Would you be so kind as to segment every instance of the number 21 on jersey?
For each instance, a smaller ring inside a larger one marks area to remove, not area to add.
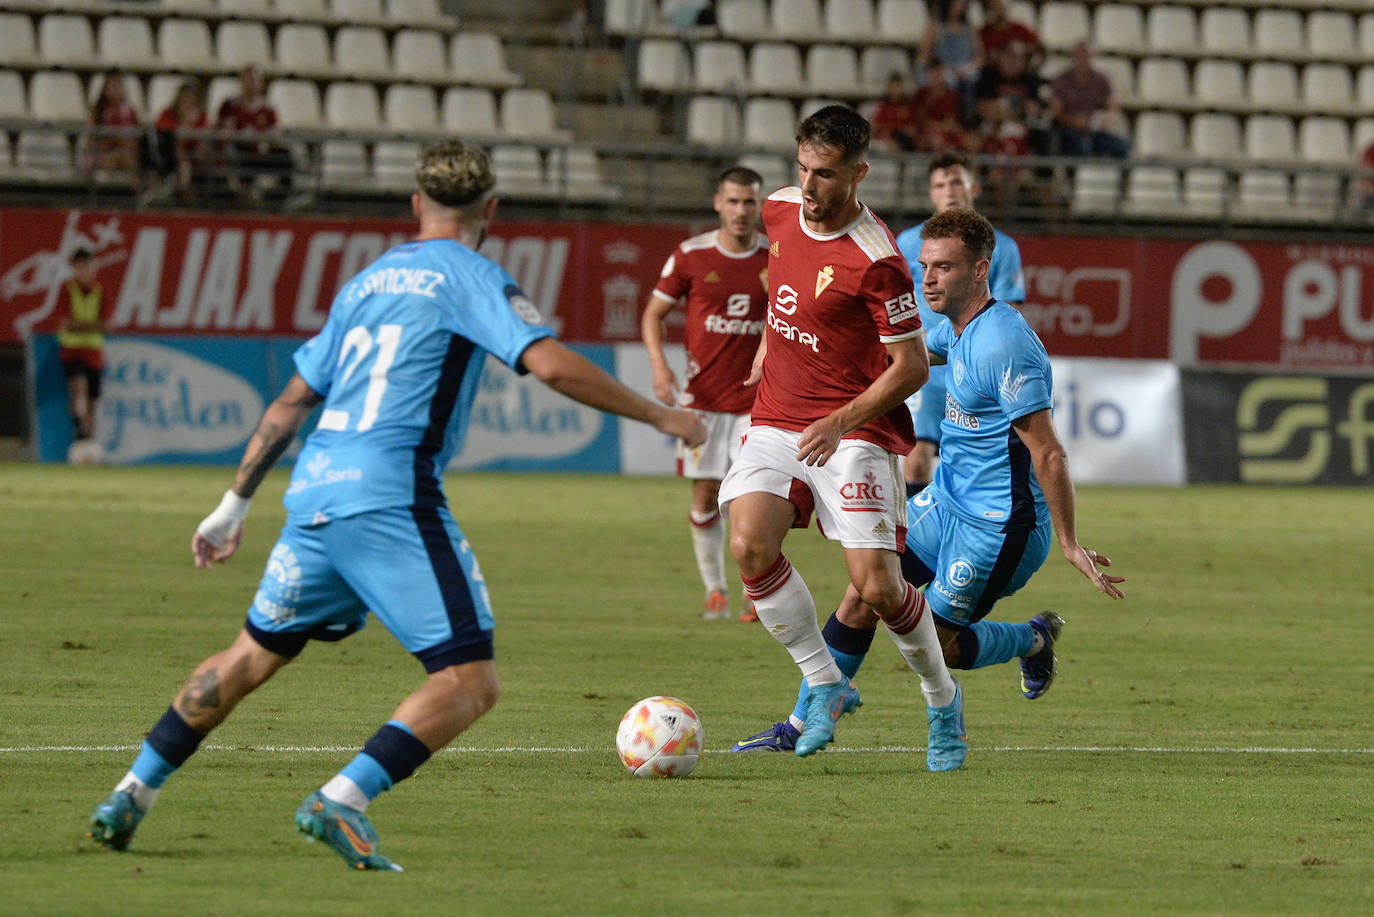
[[[365,326],[355,326],[345,334],[337,365],[345,367],[335,386],[345,386],[353,374],[371,354],[375,345],[376,354],[368,375],[368,381],[361,414],[354,429],[360,433],[371,428],[376,420],[387,385],[387,374],[394,360],[401,338],[403,329],[401,325],[387,324],[379,327],[375,338]],[[343,431],[348,429],[352,419],[350,411],[339,409],[326,409],[321,415],[318,428],[324,430]]]

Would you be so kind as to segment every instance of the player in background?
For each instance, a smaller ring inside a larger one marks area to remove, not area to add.
[[[70,260],[72,277],[65,287],[69,311],[57,334],[60,362],[67,381],[70,413],[72,419],[74,439],[79,442],[91,439],[95,434],[95,422],[104,365],[104,325],[101,313],[103,289],[97,278],[97,272],[92,252],[82,247],[73,253]]]
[[[933,615],[947,664],[960,669],[978,668],[1020,658],[1023,694],[1032,700],[1047,691],[1055,675],[1054,644],[1063,622],[1051,611],[1019,624],[985,621],[996,600],[1019,590],[1045,561],[1053,532],[1066,559],[1107,596],[1122,599],[1121,578],[1096,569],[1112,565],[1110,559],[1078,543],[1074,487],[1052,417],[1052,376],[1048,353],[1017,309],[990,296],[986,279],[996,239],[990,222],[970,209],[953,209],[930,218],[921,230],[924,293],[932,308],[947,319],[932,330],[926,341],[931,361],[955,366],[949,387],[941,462],[931,485],[907,501],[903,577],[913,587],[924,587],[919,609],[927,619]],[[835,615],[846,641],[829,641],[840,668],[852,677],[869,649],[879,617],[851,587]],[[961,715],[956,732],[936,732],[934,709],[926,763],[931,771],[953,770],[963,765],[968,748]],[[735,746],[736,751],[779,748],[776,739],[796,730],[797,709],[790,720]],[[898,647],[914,671],[926,664],[897,638]],[[962,687],[953,708],[962,708]]]
[[[719,217],[719,227],[686,240],[668,258],[642,315],[641,330],[652,370],[654,393],[664,404],[685,406],[701,413],[709,431],[705,444],[692,449],[678,442],[677,474],[692,481],[689,521],[694,552],[706,594],[703,618],[720,620],[730,616],[724,557],[725,520],[718,506],[719,487],[748,428],[754,390],[745,386],[762,334],[767,303],[767,239],[759,230],[761,176],[749,168],[733,167],[720,174],[712,204]],[[663,351],[664,319],[678,304],[685,304],[686,386],[681,389]],[[757,621],[752,605],[746,599],[740,620]]]
[[[923,675],[947,688],[947,704],[958,700],[929,615],[921,614],[920,595],[902,580],[899,560],[905,523],[899,461],[914,445],[910,416],[901,402],[927,379],[928,365],[910,273],[888,229],[857,197],[866,172],[870,125],[850,107],[831,104],[802,121],[796,136],[799,185],[775,191],[764,204],[763,217],[770,244],[768,325],[749,381],[758,383],[750,428],[740,454],[721,485],[720,504],[730,506],[731,549],[760,620],[802,669],[808,706],[792,747],[798,757],[813,754],[832,740],[837,719],[860,704],[860,694],[827,649],[811,591],[781,551],[788,529],[806,527],[813,511],[825,538],[841,542],[852,587],[914,656],[924,660]],[[825,633],[840,625],[832,616]]]
[[[416,240],[391,249],[340,289],[323,330],[295,352],[296,373],[267,410],[249,443],[232,487],[191,538],[195,566],[206,569],[235,555],[253,494],[316,405],[324,403],[319,422],[300,452],[284,497],[288,516],[241,631],[230,647],[202,661],[148,735],[131,769],[92,816],[90,834],[107,849],[124,850],[164,784],[240,701],[298,655],[310,640],[340,640],[363,626],[369,609],[424,667],[428,679],[400,705],[344,769],[305,799],[294,816],[297,830],[325,843],[358,869],[399,869],[378,851],[378,837],[364,811],[373,799],[406,777],[492,707],[500,692],[493,660],[493,618],[484,579],[471,549],[447,507],[440,475],[463,439],[487,353],[583,404],[646,422],[695,446],[705,439],[705,428],[690,411],[665,408],[636,394],[558,341],[505,270],[477,252],[496,209],[488,154],[458,141],[428,147],[420,156],[411,206],[420,224]]]
[[[947,367],[932,364],[929,381],[906,402],[914,421],[917,445],[903,463],[908,498],[923,489],[931,480],[940,441],[941,420],[944,414]],[[958,151],[947,151],[934,156],[929,165],[929,197],[936,213],[958,208],[972,209],[981,187],[968,156]],[[1017,307],[1025,300],[1025,293],[1020,250],[1012,238],[994,228],[996,241],[988,277],[991,296]],[[923,326],[930,332],[945,319],[931,309],[922,292],[920,258],[922,244],[920,233],[923,224],[919,224],[897,235],[897,245],[908,263],[915,281]]]

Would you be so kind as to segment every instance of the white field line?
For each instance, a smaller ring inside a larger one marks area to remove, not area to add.
[[[975,748],[980,753],[1099,753],[1177,755],[1191,754],[1238,755],[1355,755],[1374,754],[1374,748],[1263,747],[1259,746],[1185,748],[1181,747],[1109,746],[994,746]],[[446,754],[458,753],[474,755],[493,754],[614,754],[614,748],[609,745],[605,748],[569,747],[448,747],[439,752]],[[246,745],[234,746],[206,744],[201,751],[308,754],[357,752],[359,746],[300,746]],[[26,745],[20,746],[0,747],[0,754],[37,753],[80,753],[137,752],[140,745]],[[917,754],[926,752],[925,747],[882,746],[853,748],[833,747],[826,750],[826,755],[877,753]],[[707,755],[728,753],[723,749],[706,749]]]

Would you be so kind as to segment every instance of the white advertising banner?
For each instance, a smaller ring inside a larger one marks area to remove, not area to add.
[[[620,470],[622,474],[639,475],[676,474],[676,439],[665,436],[646,424],[630,422],[620,424]],[[615,372],[620,381],[645,397],[656,400],[653,393],[652,376],[645,347],[640,344],[615,344]],[[664,344],[664,350],[667,360],[681,384],[686,362],[684,347],[679,344]]]

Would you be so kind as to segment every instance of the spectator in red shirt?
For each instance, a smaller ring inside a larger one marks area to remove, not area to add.
[[[1032,151],[1043,152],[1047,145],[1043,137],[1044,131],[1033,132],[1032,125],[1040,123],[1044,107],[1041,97],[1042,79],[1027,67],[1028,51],[1020,41],[1011,41],[1000,46],[980,75],[976,88],[982,152],[1003,155],[1026,155]]]
[[[967,140],[963,122],[964,99],[947,78],[945,65],[937,56],[928,61],[926,83],[915,93],[913,104],[920,126],[917,147],[920,151],[938,152],[950,149],[967,150]]]
[[[256,197],[259,191],[257,176],[268,176],[276,193],[283,195],[289,191],[293,166],[290,151],[278,142],[278,114],[265,98],[266,81],[261,67],[255,64],[244,67],[239,76],[240,92],[224,100],[219,109],[216,120],[217,128],[237,135],[262,134],[261,140],[238,136],[226,143],[227,177],[230,188],[240,197]]]
[[[157,134],[158,170],[164,177],[173,176],[178,197],[187,200],[194,198],[198,187],[202,186],[208,177],[208,166],[209,145],[203,137],[184,137],[185,131],[204,131],[208,129],[208,121],[196,84],[188,81],[179,86],[172,103],[160,113],[155,123]]]
[[[913,104],[913,98],[907,87],[906,80],[902,73],[895,71],[888,76],[884,94],[872,104],[868,117],[872,127],[872,141],[879,147],[895,151],[911,152],[917,149],[919,125],[917,112]]]
[[[1092,66],[1093,50],[1089,43],[1081,42],[1074,48],[1072,65],[1050,82],[1050,105],[1060,152],[1069,156],[1108,156],[1125,159],[1130,153],[1130,140],[1113,131],[1120,124],[1112,84],[1106,74]]]
[[[1044,57],[1045,49],[1035,29],[1029,25],[1010,19],[1009,9],[1005,0],[985,0],[984,5],[985,22],[978,33],[986,55],[991,57],[1001,48],[1010,42],[1020,42],[1027,52],[1026,68],[1031,71],[1038,71]]]
[[[140,140],[137,134],[93,133],[88,142],[86,164],[88,171],[125,174],[136,185],[140,155]],[[139,127],[139,116],[127,99],[123,73],[111,71],[105,74],[89,118],[89,125],[95,130]]]

